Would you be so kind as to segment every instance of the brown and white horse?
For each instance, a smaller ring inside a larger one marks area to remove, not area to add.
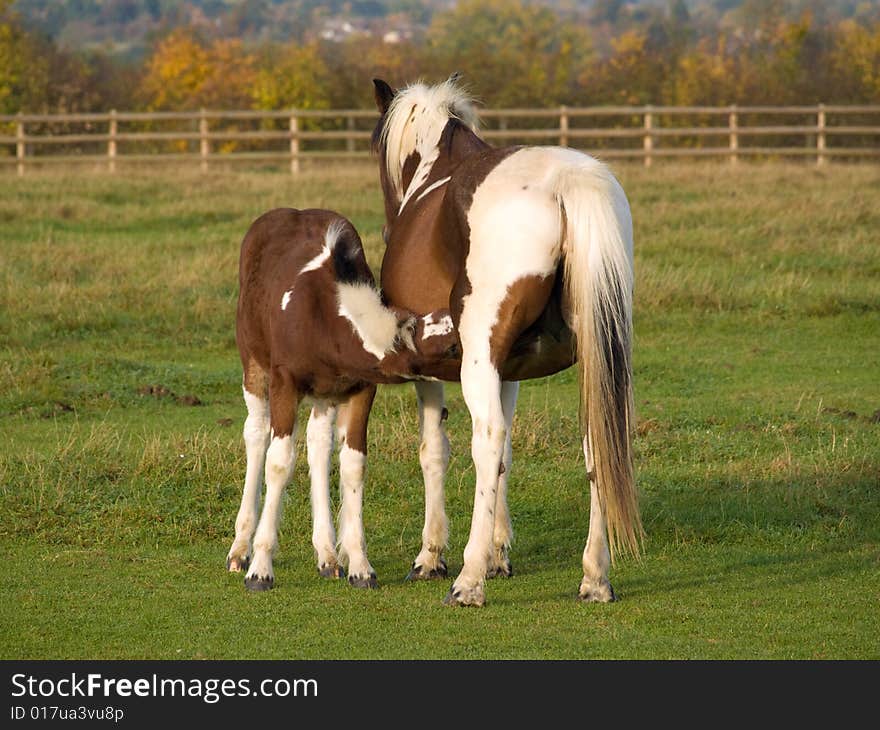
[[[457,353],[457,342],[448,312],[437,311],[421,318],[383,305],[364,255],[359,235],[349,221],[328,210],[275,209],[259,217],[250,227],[241,245],[236,334],[243,370],[243,390],[248,413],[244,427],[247,461],[244,491],[226,567],[233,572],[247,570],[245,585],[252,590],[268,590],[274,583],[272,560],[276,548],[282,493],[293,474],[298,405],[307,398],[314,402],[307,428],[307,448],[311,485],[313,539],[320,574],[325,577],[345,576],[338,559],[347,557],[349,582],[356,587],[377,587],[376,575],[367,558],[362,521],[362,501],[368,417],[378,383],[400,382]],[[339,556],[330,507],[329,480],[334,418],[340,440],[340,471]],[[261,484],[265,463],[266,496],[260,513]]]
[[[619,549],[638,553],[643,535],[633,477],[630,429],[633,424],[631,357],[633,264],[632,222],[627,197],[608,167],[584,153],[561,147],[491,147],[477,135],[475,107],[453,78],[435,86],[416,83],[398,91],[376,79],[374,93],[381,116],[372,139],[378,153],[386,216],[386,248],[381,273],[382,294],[389,303],[414,311],[450,309],[461,343],[461,363],[442,362],[422,374],[461,382],[464,399],[472,417],[472,455],[476,472],[474,510],[462,569],[444,602],[455,605],[483,605],[485,577],[511,574],[508,552],[512,534],[506,496],[511,459],[510,431],[520,380],[548,375],[578,363],[580,367],[582,444],[590,483],[591,511],[579,595],[585,601],[612,601],[615,596],[607,576],[612,555]],[[437,577],[447,574],[442,554],[448,536],[442,489],[449,451],[442,418],[444,399],[442,382],[417,383],[422,441],[420,456],[426,491],[426,513],[422,544],[410,577]]]

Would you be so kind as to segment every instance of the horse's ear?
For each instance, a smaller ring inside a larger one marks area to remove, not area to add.
[[[380,79],[373,79],[374,87],[374,95],[377,107],[381,114],[386,113],[396,92],[388,83]]]

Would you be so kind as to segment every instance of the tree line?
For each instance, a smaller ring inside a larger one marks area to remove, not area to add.
[[[176,27],[154,40],[144,58],[127,63],[109,53],[72,51],[25,27],[10,0],[0,0],[0,114],[124,110],[355,108],[372,105],[372,77],[380,76],[397,85],[421,78],[435,82],[458,70],[477,98],[490,107],[623,104],[690,105],[852,103],[880,103],[880,11],[873,5],[859,17],[823,18],[808,9],[793,17],[784,0],[746,1],[735,12],[709,17],[692,13],[682,0],[647,10],[611,0],[596,1],[587,11],[514,0],[462,0],[448,9],[436,11],[419,32],[389,41],[378,34],[356,33],[334,40],[306,34],[292,42],[245,40],[191,25]]]

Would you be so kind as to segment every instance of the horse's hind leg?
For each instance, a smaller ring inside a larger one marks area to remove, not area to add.
[[[348,578],[350,585],[361,588],[374,588],[378,586],[376,575],[367,557],[363,525],[362,504],[367,447],[366,443],[368,419],[376,391],[374,384],[353,395],[341,409],[338,420],[340,448],[340,481],[341,503],[339,518],[339,554],[347,558]]]
[[[582,440],[586,466],[590,481],[590,491],[591,499],[588,537],[583,556],[583,569],[584,575],[579,590],[579,599],[586,602],[610,602],[615,600],[615,595],[608,578],[610,559],[604,514],[598,496],[597,487],[593,474],[594,464],[589,445],[589,434]]]
[[[494,515],[493,549],[490,558],[486,578],[502,576],[509,577],[514,575],[508,554],[513,534],[507,500],[507,487],[512,461],[511,429],[518,395],[519,383],[515,381],[504,381],[501,386],[501,398],[506,430],[507,431],[501,467],[499,476]]]
[[[447,566],[442,554],[448,540],[448,523],[445,511],[444,494],[444,482],[449,459],[449,443],[445,430],[444,385],[439,382],[422,381],[415,384],[418,400],[420,432],[420,462],[423,474],[425,491],[425,520],[422,536],[422,547],[414,562],[407,578],[414,581],[447,577]]]
[[[277,535],[281,514],[281,503],[283,492],[293,473],[295,453],[294,445],[296,426],[296,416],[299,394],[289,374],[273,369],[269,391],[272,437],[266,456],[265,478],[266,484],[266,495],[254,539],[253,557],[245,581],[246,588],[257,591],[273,588],[274,576],[272,562],[277,546]]]
[[[268,388],[266,373],[252,362],[245,370],[243,385],[244,398],[248,412],[243,431],[247,461],[245,480],[241,504],[235,523],[235,537],[227,558],[227,569],[232,572],[239,572],[248,568],[251,555],[251,540],[256,527],[259,510],[264,463],[270,434]]]
[[[318,572],[322,577],[333,578],[344,577],[344,572],[339,564],[335,546],[336,540],[330,504],[330,461],[333,445],[333,430],[336,413],[336,408],[326,402],[318,402],[312,408],[307,427],[307,449],[311,490],[312,526],[312,542],[316,552]]]

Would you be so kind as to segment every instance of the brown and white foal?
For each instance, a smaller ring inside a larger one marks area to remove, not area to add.
[[[356,587],[377,587],[376,575],[367,558],[362,521],[362,500],[368,416],[378,383],[400,383],[456,354],[457,342],[448,313],[440,311],[418,318],[410,312],[383,306],[357,232],[348,220],[328,210],[274,209],[253,222],[242,243],[236,335],[243,368],[243,388],[248,414],[244,427],[247,461],[244,491],[226,567],[233,572],[247,570],[245,585],[252,590],[268,590],[274,583],[272,560],[276,548],[282,494],[293,473],[298,405],[307,397],[313,404],[307,428],[307,451],[310,472],[314,546],[320,575],[327,577],[345,576],[338,560],[348,558],[348,581]],[[340,446],[340,472],[339,555],[330,508],[329,480],[334,418],[337,426]],[[266,493],[258,521],[264,464]]]

